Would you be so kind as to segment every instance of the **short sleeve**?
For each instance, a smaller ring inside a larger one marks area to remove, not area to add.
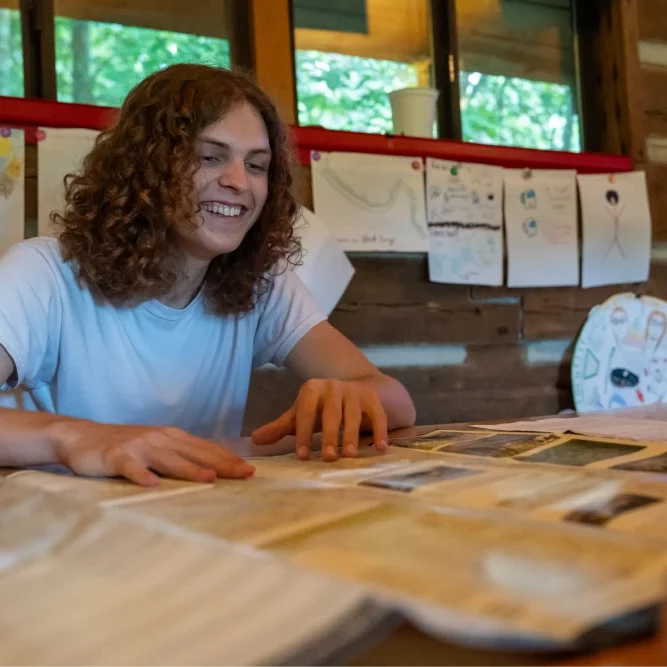
[[[57,361],[57,344],[62,316],[62,302],[56,275],[46,256],[38,245],[29,241],[12,246],[0,259],[0,341],[14,361],[16,372],[0,390],[8,390],[20,385],[32,388],[43,382],[49,381],[54,374]]]
[[[286,358],[299,340],[315,326],[328,318],[319,309],[313,297],[297,275],[291,269],[272,277],[272,286],[261,298],[258,304],[259,318],[254,340],[253,365],[257,367],[270,362],[281,367]]]

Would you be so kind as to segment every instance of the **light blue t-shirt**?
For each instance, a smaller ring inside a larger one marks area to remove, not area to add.
[[[326,319],[294,271],[287,271],[272,278],[272,286],[251,312],[240,316],[219,316],[207,310],[201,292],[184,310],[173,309],[154,299],[133,307],[115,307],[79,283],[71,265],[63,261],[56,239],[39,237],[14,245],[0,260],[0,341],[14,360],[18,375],[0,390],[0,406],[39,410],[108,423],[176,426],[196,435],[213,439],[240,435],[251,370],[268,362],[281,366],[294,345],[315,325]]]

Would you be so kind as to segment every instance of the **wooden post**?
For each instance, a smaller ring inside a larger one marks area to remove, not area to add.
[[[285,122],[292,124],[297,123],[293,27],[291,16],[291,0],[250,0],[250,16],[252,48],[252,62],[258,84],[271,96]]]

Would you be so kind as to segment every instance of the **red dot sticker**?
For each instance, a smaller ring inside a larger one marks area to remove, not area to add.
[[[421,168],[421,162],[417,160],[414,160],[412,163],[412,168],[415,170],[420,170]]]
[[[46,134],[43,130],[39,129],[35,132],[35,137],[37,141],[41,141],[45,139],[46,138]]]

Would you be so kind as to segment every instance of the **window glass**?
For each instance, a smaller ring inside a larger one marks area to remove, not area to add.
[[[18,0],[14,1],[0,0],[0,62],[2,66],[0,70],[0,96],[24,97],[24,81],[21,20],[20,13],[18,9]]]
[[[101,0],[73,3],[69,0],[56,0],[55,34],[57,86],[58,99],[62,101],[119,106],[131,88],[152,72],[176,63],[191,62],[227,67],[231,67],[230,46],[231,36],[225,26],[231,25],[225,1],[203,0],[196,3],[179,0],[168,3],[146,0],[134,4],[132,9],[124,9],[124,3]],[[66,15],[70,6],[78,11],[76,16]]]
[[[569,0],[467,0],[456,4],[459,52],[462,135],[464,140],[489,144],[510,145],[543,149],[581,151],[572,7]]]

